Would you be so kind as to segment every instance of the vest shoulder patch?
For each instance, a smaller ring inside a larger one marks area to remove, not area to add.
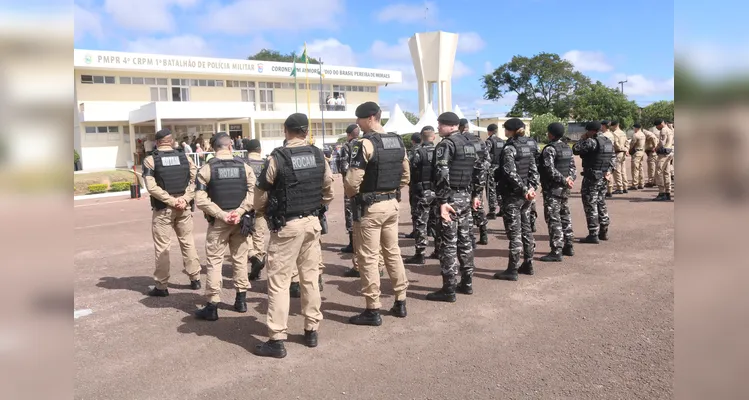
[[[215,170],[217,170],[217,174],[216,178],[220,180],[225,179],[239,179],[241,175],[239,167],[220,167]]]
[[[382,137],[381,140],[384,149],[400,149],[401,147],[400,140],[397,139],[399,138],[393,137]]]
[[[299,154],[291,156],[292,170],[299,170],[315,168],[317,167],[315,156],[312,154]]]
[[[174,155],[176,156],[168,156],[162,157],[160,158],[161,162],[161,165],[165,167],[173,166],[177,166],[181,165],[180,158],[181,157]]]
[[[475,157],[477,152],[476,150],[477,150],[475,145],[470,144],[464,146],[464,153],[466,157]]]

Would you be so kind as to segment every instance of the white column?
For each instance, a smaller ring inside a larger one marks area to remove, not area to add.
[[[162,126],[160,118],[159,119],[157,115],[154,121],[155,123],[155,131],[157,132],[162,129]]]
[[[250,131],[249,139],[260,139],[260,138],[255,136],[255,124],[252,118],[247,118]]]
[[[215,129],[214,128],[214,133],[218,133],[220,130],[220,123],[217,119],[217,121],[215,121],[214,127]]]
[[[135,143],[135,132],[134,127],[132,123],[128,122],[129,130],[129,136],[130,150],[131,148],[130,155],[130,159],[134,164],[135,162],[135,152],[137,151]]]

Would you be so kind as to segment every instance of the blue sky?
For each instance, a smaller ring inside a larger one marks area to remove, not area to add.
[[[301,1],[297,0],[75,0],[75,47],[80,48],[239,58],[244,58],[264,47],[286,52],[299,49],[306,40],[311,55],[331,64],[402,70],[405,82],[382,90],[380,101],[392,107],[397,101],[404,110],[415,110],[418,103],[413,69],[405,40],[416,32],[439,30],[460,33],[460,39],[453,80],[453,101],[469,114],[478,108],[485,115],[508,111],[515,99],[509,98],[494,102],[485,101],[479,80],[483,74],[510,60],[513,55],[531,56],[543,51],[565,55],[581,72],[612,86],[626,77],[625,92],[643,106],[659,99],[673,99],[674,21],[674,2],[662,0],[616,2],[595,0],[455,1],[438,0],[428,1],[385,0],[377,2],[334,0]]]

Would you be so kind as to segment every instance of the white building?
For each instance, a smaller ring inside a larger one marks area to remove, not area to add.
[[[178,141],[202,135],[205,140],[218,131],[227,131],[234,137],[261,139],[264,154],[281,145],[284,138],[282,123],[290,114],[298,111],[310,115],[310,133],[319,147],[322,143],[323,117],[327,143],[336,140],[355,119],[354,109],[365,101],[378,101],[379,86],[400,83],[402,79],[401,71],[393,71],[324,65],[322,86],[320,82],[319,66],[310,64],[308,73],[304,64],[297,63],[298,101],[295,101],[294,80],[291,63],[143,54],[75,49],[74,54],[75,102],[74,148],[81,154],[82,169],[108,169],[127,166],[139,162],[139,141],[152,140],[155,132],[166,127],[170,128]],[[345,97],[345,105],[327,105],[327,97]],[[383,111],[383,118],[389,118],[389,112]],[[309,76],[309,101],[306,81]]]

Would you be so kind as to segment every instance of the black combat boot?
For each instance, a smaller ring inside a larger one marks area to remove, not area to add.
[[[618,190],[613,191],[612,194],[615,195],[620,195],[624,193],[622,191],[617,189]]]
[[[215,303],[208,302],[204,308],[197,310],[194,314],[196,318],[209,321],[216,321],[218,318],[217,307]]]
[[[359,315],[352,316],[349,320],[350,323],[355,325],[374,326],[380,326],[382,323],[382,319],[380,315],[379,310],[371,309],[367,309]]]
[[[247,312],[246,296],[246,292],[237,292],[235,298],[234,308],[236,312],[243,313]]]
[[[190,283],[190,288],[193,290],[197,290],[201,289],[201,283],[200,279],[196,279],[198,280],[191,280]]]
[[[401,301],[395,300],[394,304],[390,310],[391,315],[396,316],[394,317],[404,318],[407,316],[406,301],[404,300],[399,300]]]
[[[361,276],[359,271],[353,268],[347,268],[344,273],[343,276],[345,277],[354,278],[358,278]]]
[[[341,248],[340,252],[343,253],[352,253],[354,252],[353,247],[352,233],[349,233],[349,242],[347,246],[342,248]]]
[[[284,344],[283,340],[268,340],[268,341],[258,345],[256,345],[254,353],[255,355],[263,357],[284,358],[287,354]]]
[[[639,190],[643,190],[644,188],[644,186],[642,185],[638,185],[637,188]]]
[[[496,213],[493,210],[488,213],[487,212],[486,218],[489,220],[495,220],[497,217]]]
[[[461,280],[457,286],[456,291],[463,294],[469,295],[473,294],[472,279],[472,275],[462,274]]]
[[[509,268],[505,270],[494,274],[493,278],[498,280],[517,281],[518,279],[518,270],[515,268]]]
[[[542,256],[539,260],[543,262],[561,262],[563,258],[562,257],[562,253],[557,249],[552,251],[546,255]]]
[[[518,270],[518,273],[521,274],[530,275],[534,275],[534,270],[532,262],[533,261],[529,259],[524,261]]]
[[[478,244],[483,245],[487,245],[488,243],[488,235],[487,230],[486,228],[482,228],[481,230],[480,228],[480,238],[478,242]]]
[[[671,195],[670,193],[666,193],[664,199],[664,201],[670,201],[672,200]]]
[[[308,347],[312,348],[317,347],[318,343],[318,335],[317,331],[313,330],[304,330],[304,337],[305,345]]]
[[[414,256],[404,259],[404,263],[407,264],[414,264],[421,265],[425,264],[425,258],[423,254],[419,252],[414,255]]]
[[[638,189],[637,187],[633,185],[634,186],[631,186],[627,189],[633,191],[637,191]]]
[[[613,197],[612,193],[606,193],[605,197],[607,198],[611,198]]]
[[[250,263],[251,267],[250,272],[248,275],[248,280],[253,281],[259,279],[261,272],[265,265],[265,260],[260,260],[255,255],[250,258]]]
[[[435,292],[426,295],[426,300],[431,301],[452,302],[456,302],[456,296],[455,287],[451,285],[446,283],[442,288]]]
[[[324,288],[323,284],[323,280],[322,273],[320,273],[318,279],[319,292],[323,292],[323,288]]]
[[[652,188],[656,186],[654,183],[647,183],[643,186],[646,188]]]
[[[416,235],[415,231],[412,231],[412,232],[404,236],[405,238],[409,239],[413,239],[417,236]]]
[[[589,235],[584,238],[580,240],[580,243],[597,244],[599,244],[599,239],[598,234],[590,233]]]
[[[147,294],[148,296],[155,297],[165,297],[169,296],[169,294],[168,289],[157,289],[155,286],[154,288],[150,290]]]
[[[665,193],[659,193],[656,197],[651,200],[653,201],[665,201]]]
[[[292,282],[290,285],[289,291],[291,299],[292,298],[299,298],[301,297],[301,293],[300,286],[299,282]]]
[[[433,259],[439,260],[439,255],[437,251],[436,250],[432,252],[428,258]]]
[[[598,238],[601,240],[607,241],[609,239],[608,234],[608,226],[600,226],[599,232],[598,234]]]
[[[567,243],[569,244],[565,244],[562,250],[562,254],[565,256],[574,256],[574,248],[572,243]]]

